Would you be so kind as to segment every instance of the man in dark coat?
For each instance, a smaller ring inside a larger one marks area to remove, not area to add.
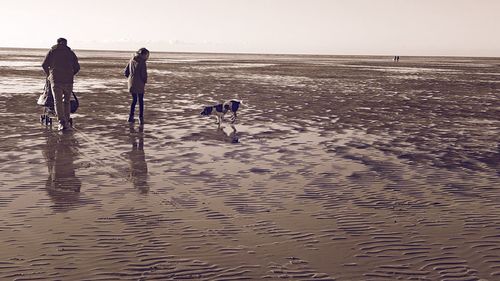
[[[136,53],[132,59],[129,62],[124,71],[124,75],[128,78],[128,89],[131,94],[132,98],[128,122],[134,123],[134,117],[135,107],[139,99],[139,121],[141,125],[144,124],[144,105],[143,98],[145,91],[145,85],[147,82],[147,67],[146,62],[149,57],[149,51],[145,48],[140,48]]]
[[[52,88],[55,109],[59,123],[58,130],[63,130],[70,129],[70,100],[73,89],[74,76],[79,72],[80,68],[77,57],[73,51],[67,46],[67,40],[63,38],[59,38],[56,46],[55,44],[47,54],[42,65],[43,69],[47,76]]]

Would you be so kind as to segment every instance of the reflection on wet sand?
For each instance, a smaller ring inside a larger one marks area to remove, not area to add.
[[[500,95],[497,82],[500,72],[499,58],[407,58],[399,67],[415,68],[415,72],[393,70],[394,64],[377,58],[345,57],[265,56],[227,55],[227,62],[213,61],[223,55],[157,53],[157,60],[192,57],[197,61],[181,63],[151,62],[152,73],[147,94],[146,128],[130,127],[125,123],[128,108],[121,70],[130,53],[100,53],[80,51],[87,56],[82,62],[84,87],[74,135],[78,142],[69,144],[74,162],[63,164],[69,179],[74,171],[82,182],[81,193],[43,187],[47,178],[47,162],[54,171],[68,147],[57,146],[74,136],[56,135],[37,122],[36,98],[44,80],[39,71],[0,68],[0,87],[0,114],[3,118],[0,134],[0,280],[384,280],[499,280],[500,272],[500,192],[497,105]],[[225,121],[220,131],[210,119],[200,119],[198,107],[230,98],[246,100],[234,129]],[[217,66],[252,62],[260,67],[222,68]],[[8,51],[2,56],[28,58],[25,51]],[[48,186],[65,172],[49,176]],[[34,79],[39,90],[25,88]],[[437,71],[419,71],[420,67]],[[53,205],[67,211],[60,213]],[[42,61],[45,49],[37,58]],[[232,143],[237,134],[239,144]]]
[[[238,132],[235,126],[236,125],[231,124],[230,126],[232,130],[232,131],[228,133],[225,130],[224,132],[224,128],[218,128],[217,130],[221,132],[223,134],[224,138],[225,141],[233,143],[238,143],[239,141],[238,134],[237,134]]]
[[[144,136],[143,131],[144,127],[140,125],[138,130],[132,125],[130,125],[129,130],[129,141],[131,145],[131,150],[128,154],[129,160],[129,172],[128,179],[133,183],[134,187],[138,189],[142,193],[146,193],[149,191],[148,176],[148,170],[144,150]]]
[[[80,190],[82,185],[81,181],[76,175],[74,162],[78,152],[78,143],[72,132],[56,133],[49,131],[47,135],[46,145],[43,152],[48,168],[48,177],[46,181],[46,189],[51,199],[54,203],[53,208],[59,211],[66,211],[79,200]]]

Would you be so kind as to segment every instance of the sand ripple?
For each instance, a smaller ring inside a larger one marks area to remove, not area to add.
[[[498,109],[498,62],[484,59],[412,58],[396,66],[380,58],[361,58],[236,55],[155,54],[150,62],[151,78],[146,95],[146,126],[126,125],[129,98],[120,73],[130,54],[81,52],[82,73],[78,80],[81,106],[75,118],[75,131],[62,134],[38,124],[39,109],[34,103],[44,83],[39,71],[32,70],[31,61],[41,61],[44,52],[19,51],[19,59],[30,63],[11,63],[13,56],[0,53],[0,75],[10,81],[19,81],[19,87],[6,82],[0,95],[0,115],[3,120],[0,137],[0,244],[0,280],[396,280],[497,280],[500,276],[500,221]],[[232,127],[225,123],[219,130],[212,120],[199,117],[201,106],[230,98],[243,99],[239,121]]]

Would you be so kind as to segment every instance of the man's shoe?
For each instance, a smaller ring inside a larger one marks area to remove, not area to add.
[[[134,117],[129,117],[128,120],[129,123],[134,123],[135,122]]]
[[[144,118],[142,117],[139,118],[139,123],[140,125],[144,125]]]

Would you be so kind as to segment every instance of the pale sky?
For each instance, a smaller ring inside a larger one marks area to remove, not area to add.
[[[69,46],[75,49],[134,50],[144,46],[153,51],[263,53],[386,55],[500,56],[500,0],[134,0],[14,0],[0,2],[0,47],[49,48],[59,36],[67,38]]]

